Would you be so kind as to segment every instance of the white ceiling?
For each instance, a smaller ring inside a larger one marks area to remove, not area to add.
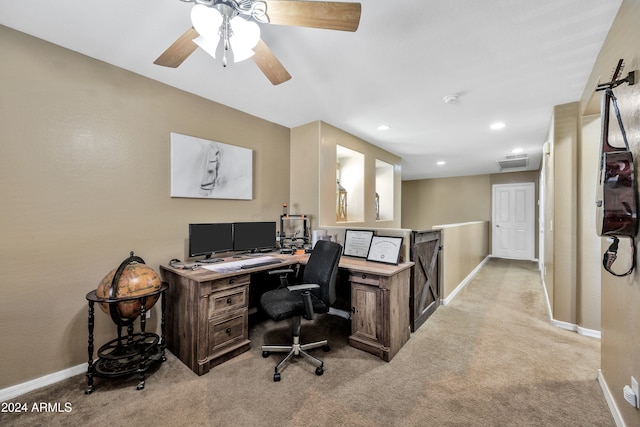
[[[494,173],[500,172],[495,161],[512,154],[513,148],[521,148],[532,158],[528,169],[538,169],[554,106],[579,100],[597,56],[622,0],[393,0],[360,0],[362,11],[360,26],[356,33],[262,24],[262,38],[291,74],[292,80],[274,87],[251,60],[225,67],[198,48],[177,70],[153,65],[153,61],[190,26],[190,10],[194,5],[176,0],[1,0],[0,23],[70,49],[290,128],[320,119],[402,157],[403,180]],[[490,131],[489,125],[499,120],[507,124],[502,131]],[[458,103],[445,104],[443,97],[458,94]],[[375,130],[380,123],[392,126],[387,132]],[[443,167],[435,164],[440,160],[447,161]]]

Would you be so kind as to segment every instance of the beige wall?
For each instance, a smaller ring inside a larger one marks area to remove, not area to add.
[[[442,248],[440,257],[441,267],[441,300],[447,300],[456,289],[464,280],[489,254],[489,247],[490,233],[488,221],[476,221],[457,224],[437,225],[432,228],[441,230]]]
[[[540,196],[545,209],[542,233],[544,237],[544,265],[543,276],[554,323],[562,327],[590,335],[601,331],[600,300],[600,267],[599,240],[595,231],[595,193],[597,176],[600,130],[599,116],[579,117],[580,103],[571,103],[554,107],[552,126],[549,134],[550,154],[544,157],[543,171],[545,184]]]
[[[553,161],[555,156],[553,143],[554,127],[554,121],[552,120],[549,132],[547,136],[548,153],[544,153],[541,166],[540,201],[542,205],[543,217],[540,222],[541,240],[540,246],[541,250],[540,264],[542,265],[542,271],[543,283],[545,287],[552,316],[554,308],[554,289],[555,285],[553,272],[555,264],[555,249],[553,244],[554,182],[554,165]]]
[[[461,223],[473,221],[492,221],[492,185],[533,182],[535,186],[535,199],[538,200],[538,171],[528,171],[526,172],[513,172],[485,175],[404,181],[402,183],[403,200],[402,213],[402,227],[417,230],[428,230],[435,225]],[[535,244],[534,253],[538,254],[538,210],[535,209]],[[491,242],[489,242],[489,251],[491,251]]]
[[[591,115],[581,119],[581,136],[578,151],[579,168],[578,193],[578,231],[577,248],[578,252],[577,291],[577,324],[581,327],[592,330],[601,331],[601,286],[600,271],[601,267],[600,238],[595,231],[596,207],[595,203],[597,175],[599,166],[599,152],[601,128],[600,115]]]
[[[626,425],[640,425],[640,412],[625,402],[622,391],[625,384],[629,384],[632,375],[640,381],[640,334],[638,330],[640,323],[640,274],[637,269],[632,275],[618,279],[602,270],[602,329],[601,360],[602,374]],[[593,68],[581,101],[581,111],[590,115],[600,95],[594,96],[592,89],[598,81],[604,82],[609,80],[612,71],[620,58],[624,58],[626,63],[625,74],[632,70],[640,74],[640,25],[640,2],[636,0],[624,0],[619,12]],[[636,164],[640,154],[640,85],[636,82],[635,86],[623,85],[615,89]],[[612,133],[612,138],[619,138],[619,134]],[[600,253],[605,250],[603,245]]]
[[[289,200],[289,129],[273,124],[0,26],[0,51],[3,55],[0,70],[0,126],[3,136],[0,146],[0,192],[2,199],[0,206],[0,266],[3,273],[0,298],[0,389],[87,362],[87,318],[86,293],[133,251],[155,269],[170,258],[184,258],[188,223],[200,221],[277,220],[283,201]],[[170,198],[170,131],[254,149],[253,200],[245,201]],[[98,310],[96,318],[96,344],[101,345],[114,337],[115,329],[108,316]],[[157,308],[153,308],[152,327],[157,327]]]
[[[312,228],[317,229],[319,225],[317,215],[320,210],[319,195],[317,190],[320,185],[320,171],[319,167],[320,149],[319,145],[320,137],[320,122],[313,122],[306,125],[291,129],[290,156],[291,160],[290,171],[290,189],[291,199],[289,203],[290,208],[289,213],[296,214],[305,214],[312,215]],[[335,179],[335,172],[331,178]],[[295,141],[302,141],[296,144]]]
[[[291,154],[292,164],[291,187],[291,205],[294,210],[290,213],[304,213],[312,216],[312,228],[324,228],[333,226],[387,228],[399,228],[401,221],[401,210],[402,192],[400,158],[365,141],[324,122],[319,121],[291,129]],[[335,199],[336,195],[336,166],[337,160],[336,149],[338,145],[362,154],[364,158],[362,196],[364,214],[360,219],[337,223]],[[376,220],[375,208],[376,158],[393,166],[393,218],[389,220]]]
[[[554,276],[553,303],[553,319],[572,324],[577,324],[577,309],[576,305],[577,297],[577,217],[577,154],[579,125],[578,120],[578,102],[556,106],[554,110],[553,161],[554,173],[553,216],[550,230],[553,241],[554,251],[554,267],[552,271]]]
[[[491,217],[491,175],[472,176],[405,181],[402,182],[403,203],[402,208],[402,227],[417,230],[429,230],[433,225],[483,220],[489,221]]]

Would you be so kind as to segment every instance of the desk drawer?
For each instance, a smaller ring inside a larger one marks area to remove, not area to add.
[[[213,319],[209,321],[209,354],[211,355],[223,347],[239,340],[244,340],[248,333],[247,326],[247,311],[245,310],[231,317],[222,319]]]
[[[209,297],[209,318],[221,315],[233,310],[240,309],[247,307],[248,295],[248,286],[241,286],[228,291],[212,293]]]
[[[381,281],[381,277],[375,274],[355,272],[351,272],[349,276],[349,281],[352,283],[359,283],[374,286],[380,286]]]
[[[245,285],[249,285],[250,281],[250,274],[243,274],[241,275],[235,276],[218,279],[208,282],[203,282],[203,285],[205,285],[204,291],[205,293],[212,292],[218,292],[233,288],[238,286]]]

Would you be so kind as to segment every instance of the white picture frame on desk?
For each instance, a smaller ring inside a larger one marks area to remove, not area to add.
[[[345,237],[343,255],[359,258],[367,258],[372,239],[374,235],[374,231],[370,230],[357,230],[347,229],[345,232]]]
[[[367,258],[368,261],[378,262],[388,264],[398,265],[400,255],[400,251],[402,247],[403,237],[379,236],[373,236]]]

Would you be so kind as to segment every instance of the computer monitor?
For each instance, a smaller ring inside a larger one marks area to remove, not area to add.
[[[198,224],[189,224],[189,257],[204,255],[209,259],[213,253],[233,251],[233,223],[200,223]]]
[[[251,251],[270,250],[276,247],[276,222],[241,222],[233,224],[234,230],[234,251]]]

